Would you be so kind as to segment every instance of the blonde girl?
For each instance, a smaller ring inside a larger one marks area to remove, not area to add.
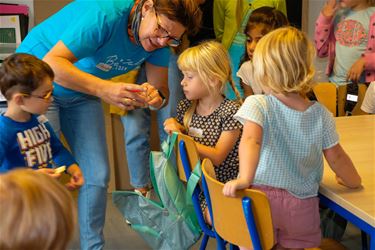
[[[1,206],[0,241],[0,249],[38,249],[42,250],[57,249],[66,249],[74,234],[74,230],[76,221],[76,208],[72,197],[65,187],[56,180],[46,174],[28,169],[19,168],[0,175],[0,202]]]
[[[323,170],[323,154],[336,175],[339,183],[352,188],[360,187],[361,179],[347,154],[343,150],[339,143],[333,117],[327,109],[317,102],[312,102],[304,98],[305,94],[312,89],[314,72],[313,62],[314,56],[314,47],[305,34],[295,28],[288,27],[274,30],[259,41],[254,54],[254,79],[258,82],[262,82],[266,95],[255,95],[249,96],[235,116],[244,126],[239,149],[240,169],[239,179],[225,183],[223,193],[228,196],[235,196],[237,190],[251,187],[265,192],[270,202],[275,233],[277,249],[299,249],[316,247],[320,245],[321,236],[317,193]]]
[[[257,44],[262,37],[271,31],[275,29],[283,26],[287,26],[289,23],[286,16],[280,11],[276,9],[271,7],[265,6],[254,10],[251,14],[248,21],[245,29],[246,41],[246,49],[239,69],[237,75],[240,79],[240,84],[244,92],[244,97],[254,94],[262,94],[261,86],[260,86],[252,81],[251,76],[252,60],[254,51]]]
[[[370,82],[375,80],[375,0],[328,0],[323,7],[319,16],[316,22],[315,33],[315,44],[319,57],[329,57],[329,62],[326,71],[330,81],[338,85],[344,85],[348,83],[365,82]]]
[[[241,124],[232,117],[237,111],[240,105],[238,102],[230,100],[224,97],[224,87],[228,80],[234,89],[233,81],[231,77],[231,68],[228,53],[223,45],[214,41],[208,41],[186,50],[182,53],[178,59],[178,65],[184,77],[181,83],[186,98],[180,102],[177,108],[177,117],[167,119],[164,124],[165,130],[168,133],[175,131],[187,134],[195,140],[201,158],[207,158],[211,159],[216,167],[216,175],[219,180],[223,182],[236,178],[238,171],[238,147],[241,130]],[[237,98],[241,98],[236,90]]]

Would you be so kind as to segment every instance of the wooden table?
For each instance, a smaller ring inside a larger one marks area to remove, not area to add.
[[[351,158],[362,179],[362,184],[363,188],[359,189],[349,189],[338,184],[335,179],[335,175],[326,162],[325,163],[323,179],[319,191],[320,202],[329,207],[355,225],[370,236],[370,249],[375,250],[375,115],[366,115],[364,116],[357,116],[341,117],[335,118],[337,128],[340,138],[340,143]]]

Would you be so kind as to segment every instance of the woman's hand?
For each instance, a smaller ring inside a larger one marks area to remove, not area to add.
[[[147,104],[155,109],[159,109],[161,108],[163,104],[164,98],[160,96],[159,91],[152,85],[147,82],[146,82],[140,85],[146,89],[147,103]]]
[[[147,89],[141,85],[134,84],[128,83],[121,83],[117,82],[107,81],[108,83],[102,86],[101,90],[99,91],[97,96],[107,103],[114,105],[126,110],[132,110],[136,108],[142,107],[146,107],[148,105]]]
[[[364,58],[361,57],[354,63],[348,71],[347,74],[347,80],[350,81],[354,82],[354,83],[359,81],[361,75],[365,67],[365,62]]]
[[[339,8],[339,2],[338,4],[337,0],[328,0],[325,4],[322,10],[322,14],[326,17],[330,17],[334,16],[336,12]]]
[[[185,130],[184,126],[177,122],[176,119],[173,118],[169,118],[164,121],[164,128],[165,132],[169,134],[169,135],[173,133],[174,132],[179,132],[184,133],[185,131]]]
[[[77,164],[71,164],[73,165],[69,166],[67,171],[71,176],[70,180],[67,184],[66,182],[66,187],[71,191],[72,191],[81,187],[84,183],[84,179],[82,173],[80,169]]]

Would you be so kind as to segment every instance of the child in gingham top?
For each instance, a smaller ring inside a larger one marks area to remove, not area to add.
[[[285,249],[297,249],[317,247],[320,245],[321,235],[319,219],[319,210],[317,194],[323,171],[323,153],[332,169],[336,174],[338,182],[352,188],[360,186],[361,180],[353,164],[338,142],[338,136],[336,132],[333,118],[329,111],[319,103],[310,101],[305,98],[306,93],[311,91],[314,74],[314,48],[312,44],[304,33],[295,28],[289,27],[277,29],[269,33],[260,40],[255,50],[253,61],[254,65],[254,79],[261,84],[266,95],[259,95],[249,96],[235,116],[244,126],[239,149],[240,171],[238,179],[226,183],[223,189],[223,193],[228,196],[236,196],[236,190],[251,187],[265,192],[270,202],[273,223],[277,248]]]
[[[243,105],[235,116],[243,125],[250,120],[263,128],[263,132],[261,152],[253,184],[258,184],[271,186],[288,190],[293,195],[301,199],[316,196],[317,194],[323,171],[323,153],[322,149],[327,149],[337,145],[339,140],[332,117],[325,107],[316,102],[303,112],[291,108],[287,106],[273,95],[258,95],[254,97],[246,99]]]

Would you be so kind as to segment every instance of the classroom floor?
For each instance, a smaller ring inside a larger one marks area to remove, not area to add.
[[[106,222],[105,226],[104,231],[106,242],[104,249],[109,250],[144,250],[151,249],[136,232],[131,229],[131,227],[126,224],[121,214],[113,204],[111,200],[111,196],[108,195],[107,211],[106,216]],[[352,225],[350,224],[347,229],[342,242],[349,250],[361,250],[361,242],[360,231]],[[76,232],[75,237],[72,242],[68,249],[75,250],[79,250],[79,240],[78,232]],[[208,243],[207,250],[216,249],[216,244],[214,239],[210,239]],[[191,248],[194,250],[198,250],[200,245],[200,240]]]

